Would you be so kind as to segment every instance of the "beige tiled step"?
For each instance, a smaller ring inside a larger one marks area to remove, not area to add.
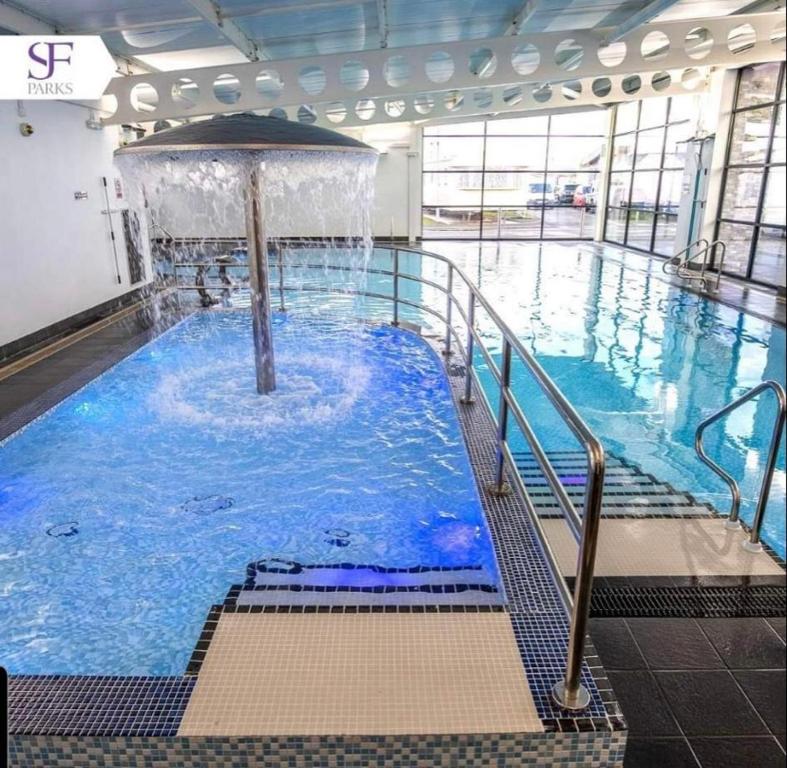
[[[488,613],[250,614],[222,613],[179,730],[179,736],[360,735],[542,732],[543,727],[535,708],[507,613]]]
[[[779,575],[785,572],[765,552],[754,554],[746,551],[741,545],[745,535],[742,531],[730,531],[719,518],[658,519],[601,519],[595,573],[599,576],[708,576]],[[577,545],[565,521],[561,519],[543,519],[542,525],[564,576],[576,575]]]

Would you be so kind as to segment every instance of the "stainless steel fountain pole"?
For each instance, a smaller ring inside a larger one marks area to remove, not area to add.
[[[265,165],[255,160],[249,174],[249,182],[246,195],[246,222],[254,348],[257,385],[257,389],[260,394],[267,394],[276,389],[274,358],[267,246],[264,228],[264,213],[260,180]]]

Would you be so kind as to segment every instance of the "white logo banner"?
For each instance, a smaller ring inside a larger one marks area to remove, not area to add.
[[[99,36],[19,36],[0,36],[0,99],[15,100],[48,99],[77,99],[94,100],[101,97],[116,69],[114,60]]]

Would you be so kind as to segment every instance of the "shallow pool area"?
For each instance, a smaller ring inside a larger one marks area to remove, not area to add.
[[[474,567],[493,585],[499,581],[495,558],[444,371],[436,353],[415,335],[389,326],[363,325],[338,319],[274,315],[279,387],[272,397],[259,397],[255,388],[248,311],[214,311],[189,317],[0,444],[0,623],[9,629],[0,637],[0,659],[13,674],[182,675],[211,604],[222,601],[230,585],[243,581],[248,563],[269,558],[308,564],[351,564],[403,569],[418,567]]]

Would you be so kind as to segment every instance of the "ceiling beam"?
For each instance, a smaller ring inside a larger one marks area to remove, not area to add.
[[[10,31],[20,35],[51,34],[57,34],[58,29],[52,24],[12,5],[0,0],[0,26]]]
[[[652,0],[640,10],[615,27],[607,38],[607,42],[615,42],[619,41],[641,26],[649,22],[679,2],[679,0]]]
[[[266,58],[255,41],[250,38],[232,19],[226,17],[220,5],[212,0],[186,0],[206,21],[212,25],[228,40],[251,61],[258,61],[262,58]]]
[[[505,31],[503,35],[519,35],[522,31],[527,23],[539,8],[540,4],[540,0],[525,0],[519,9],[515,14],[511,22]]]
[[[378,25],[380,48],[384,49],[388,47],[388,36],[389,32],[387,6],[387,0],[376,0],[377,10]]]

